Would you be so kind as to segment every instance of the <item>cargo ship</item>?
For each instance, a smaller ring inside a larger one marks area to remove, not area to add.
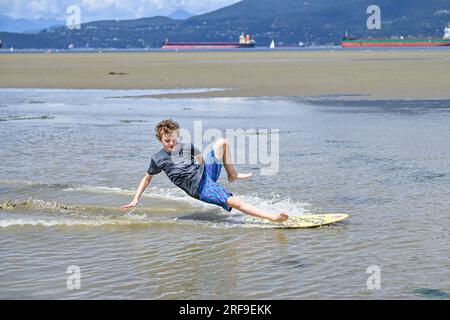
[[[407,37],[391,38],[354,38],[346,36],[342,40],[341,46],[344,47],[419,47],[442,46],[450,46],[450,25],[444,29],[444,36],[441,38],[411,38]]]
[[[245,37],[243,33],[239,37],[239,42],[170,42],[167,38],[161,48],[162,49],[220,49],[241,48],[255,48],[255,39],[250,39],[250,35],[246,35]]]

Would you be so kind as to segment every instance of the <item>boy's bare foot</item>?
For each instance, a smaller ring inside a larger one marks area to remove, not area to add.
[[[274,222],[283,222],[287,220],[288,220],[289,216],[287,214],[283,213],[281,213],[277,214],[274,218],[274,219],[271,220]]]
[[[228,175],[228,181],[231,183],[238,179],[248,179],[252,177],[252,173],[242,174],[244,173],[238,173],[235,175]]]

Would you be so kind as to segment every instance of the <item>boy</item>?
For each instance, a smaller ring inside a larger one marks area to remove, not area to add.
[[[217,183],[223,165],[227,173],[229,182],[241,179],[249,179],[252,174],[237,173],[232,164],[229,144],[226,139],[219,139],[208,154],[205,160],[197,148],[192,144],[187,145],[178,142],[178,136],[179,124],[171,119],[167,119],[158,123],[155,128],[156,136],[164,147],[153,156],[146,174],[140,182],[133,200],[128,204],[121,207],[121,209],[131,208],[136,206],[142,194],[151,181],[154,175],[164,171],[172,182],[191,196],[202,201],[220,206],[229,212],[234,208],[246,214],[277,222],[287,221],[288,217],[285,213],[270,214],[242,201]]]

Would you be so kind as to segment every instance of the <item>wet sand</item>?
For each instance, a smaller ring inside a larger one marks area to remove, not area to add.
[[[7,88],[142,89],[219,88],[225,88],[229,90],[203,93],[167,94],[151,97],[234,97],[289,96],[316,97],[331,95],[348,99],[354,98],[363,99],[450,99],[448,84],[450,69],[450,54],[446,51],[347,51],[287,52],[276,51],[258,52],[160,52],[138,53],[95,53],[9,54],[0,55],[0,87]]]

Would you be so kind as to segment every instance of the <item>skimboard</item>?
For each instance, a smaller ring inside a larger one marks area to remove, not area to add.
[[[341,221],[349,217],[348,214],[337,213],[335,214],[319,214],[296,216],[289,216],[289,219],[287,221],[280,223],[283,227],[290,228],[306,228],[319,227],[319,226],[331,224],[336,222]]]

